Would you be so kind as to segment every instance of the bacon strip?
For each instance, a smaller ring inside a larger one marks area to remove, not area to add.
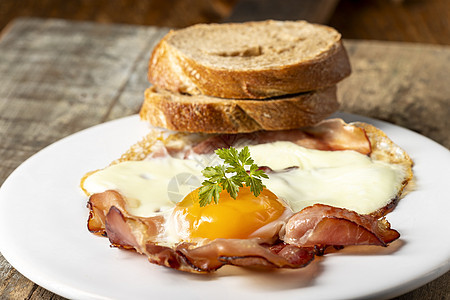
[[[140,246],[129,225],[128,226],[126,221],[119,209],[114,206],[112,206],[106,216],[106,232],[111,244],[125,249],[134,249],[141,253]]]
[[[293,247],[298,248],[296,253],[292,252],[290,253],[286,251],[277,253],[268,246],[260,244],[257,240],[253,239],[249,240],[243,239],[217,239],[205,245],[197,247],[184,243],[180,244],[177,248],[177,252],[181,253],[193,266],[199,270],[210,271],[218,268],[223,265],[227,264],[243,266],[254,266],[274,268],[298,268],[303,267],[310,263],[314,258],[314,253],[313,249]]]
[[[306,208],[294,215],[286,224],[286,233],[283,240],[289,244],[305,247],[312,247],[316,245],[329,246],[360,245],[374,245],[385,246],[396,239],[400,236],[398,232],[390,228],[390,224],[384,219],[380,220],[370,215],[361,215],[349,210],[320,204],[316,204]]]
[[[184,242],[174,246],[173,248],[157,245],[153,239],[142,239],[141,236],[146,230],[143,226],[146,222],[139,222],[139,219],[123,215],[119,209],[114,206],[112,206],[106,215],[105,220],[106,233],[112,245],[118,247],[128,250],[135,250],[139,253],[146,254],[150,262],[183,271],[204,273],[216,270],[226,264],[244,266],[254,266],[274,268],[297,268],[305,266],[314,259],[314,249],[300,248],[294,246],[289,251],[272,251],[269,246],[258,243],[257,239],[218,239],[201,246]]]
[[[147,256],[150,262],[182,271],[204,273],[216,270],[224,265],[230,265],[272,268],[300,268],[306,266],[313,260],[315,255],[322,254],[315,249],[323,249],[328,246],[357,245],[378,245],[385,246],[399,237],[398,231],[390,229],[389,223],[383,219],[379,220],[369,215],[360,215],[352,211],[319,204],[306,208],[289,219],[285,227],[285,236],[272,245],[261,243],[259,239],[218,239],[201,244],[182,242],[171,247],[158,245],[157,235],[162,233],[164,220],[157,217],[151,218],[141,218],[127,214],[121,206],[125,202],[120,194],[113,190],[91,196],[89,203],[91,210],[91,220],[103,220],[105,228],[91,228],[97,230],[104,230],[112,245],[118,247],[129,250],[134,250]],[[109,204],[101,207],[96,206],[98,201]]]
[[[311,127],[306,127],[298,129],[278,131],[262,131],[250,133],[232,134],[225,134],[213,136],[199,143],[193,147],[192,152],[199,154],[203,154],[210,153],[219,148],[228,148],[232,146],[246,145],[267,143],[277,141],[290,141],[304,147],[312,149],[333,151],[342,150],[354,150],[366,155],[371,154],[371,147],[370,142],[363,129],[346,123],[340,119],[330,119],[321,122]]]
[[[236,239],[217,239],[200,245],[184,242],[168,247],[158,244],[159,238],[164,232],[164,217],[159,216],[144,218],[131,215],[126,211],[124,198],[117,191],[107,191],[91,196],[88,203],[89,212],[88,227],[91,232],[108,237],[113,246],[135,251],[146,255],[150,262],[183,271],[204,273],[216,270],[224,265],[255,266],[270,268],[299,268],[307,265],[328,246],[359,245],[378,245],[385,246],[399,237],[398,232],[392,229],[386,220],[367,215],[360,215],[351,211],[319,204],[309,207],[294,215],[287,222],[280,240],[271,245],[265,244],[257,239],[240,240]],[[321,122],[313,127],[282,131],[269,131],[231,135],[216,135],[201,141],[196,141],[190,151],[201,154],[209,153],[218,148],[248,144],[268,143],[274,141],[290,141],[307,148],[323,150],[354,150],[367,155],[371,154],[372,147],[364,129],[345,124],[340,118]],[[161,144],[153,156],[178,155],[189,155],[187,148]]]
[[[106,236],[106,232],[105,227],[106,216],[112,206],[123,208],[125,207],[125,203],[123,198],[118,192],[114,191],[107,191],[107,192],[95,194],[90,197],[87,206],[90,210],[88,221],[87,225],[90,232],[99,235]]]
[[[118,232],[121,227],[122,219],[128,219],[129,222],[133,222],[135,227],[140,225],[141,234],[145,240],[152,240],[164,230],[163,226],[164,220],[163,216],[146,217],[137,217],[129,215],[125,207],[125,200],[121,194],[113,190],[109,190],[102,193],[94,194],[90,197],[87,205],[90,210],[88,221],[88,230],[97,235],[107,236],[111,239],[114,235],[118,235],[110,242],[117,245],[127,246],[132,246],[135,244],[128,241],[133,240],[122,232]]]

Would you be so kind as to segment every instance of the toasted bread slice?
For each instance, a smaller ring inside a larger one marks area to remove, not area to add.
[[[231,24],[201,24],[168,33],[155,48],[149,63],[148,77],[150,82],[157,86],[168,90],[195,95],[201,94],[223,98],[244,99],[261,99],[310,91],[332,86],[350,74],[351,69],[347,54],[341,42],[341,35],[334,29],[326,26],[308,23],[304,21],[271,21]]]
[[[261,130],[280,130],[297,128],[312,125],[324,119],[336,111],[339,106],[336,96],[336,86],[318,91],[265,100],[245,100],[223,99],[201,95],[193,96],[176,93],[152,87],[146,90],[145,99],[140,112],[141,119],[147,121],[155,126],[183,132],[230,133],[251,132]]]

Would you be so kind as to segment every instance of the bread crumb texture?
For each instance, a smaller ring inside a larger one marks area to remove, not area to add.
[[[172,45],[191,59],[196,61],[203,65],[217,68],[230,69],[251,70],[276,67],[282,65],[290,65],[316,58],[330,50],[341,38],[340,34],[332,28],[303,21],[271,21],[225,24],[200,24],[177,31],[168,37],[167,42]]]

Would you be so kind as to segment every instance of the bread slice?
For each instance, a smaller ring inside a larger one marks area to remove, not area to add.
[[[224,99],[202,95],[194,96],[171,92],[152,86],[145,91],[145,99],[140,112],[141,119],[147,121],[153,125],[177,131],[188,132],[219,133],[230,133],[251,132],[261,130],[280,130],[297,128],[312,125],[326,118],[338,109],[339,105],[337,101],[335,86],[317,91],[271,99],[261,100],[246,100]]]
[[[334,85],[352,72],[347,54],[341,42],[341,35],[334,29],[326,26],[308,23],[304,21],[271,21],[228,24],[201,24],[168,33],[155,48],[149,63],[148,77],[150,82],[157,86],[168,90],[195,95],[201,94],[223,98],[246,99],[260,99],[315,90]]]

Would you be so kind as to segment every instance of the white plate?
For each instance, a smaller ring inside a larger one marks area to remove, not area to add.
[[[320,258],[304,269],[267,272],[259,272],[232,267],[224,267],[215,274],[205,275],[187,274],[148,263],[144,256],[110,247],[107,239],[95,236],[88,232],[86,225],[88,211],[85,205],[87,199],[78,188],[79,180],[85,172],[103,167],[116,158],[147,132],[147,126],[134,116],[99,125],[68,137],[44,149],[29,159],[13,172],[0,189],[0,249],[5,258],[22,274],[43,287],[67,298],[82,299],[167,299],[226,299],[234,298],[257,299],[275,297],[279,299],[314,299],[388,298],[403,294],[436,278],[450,269],[450,227],[448,217],[450,209],[449,192],[450,164],[450,152],[436,143],[414,132],[383,122],[356,116],[340,114],[348,121],[359,120],[371,123],[383,130],[412,156],[415,162],[414,170],[417,178],[417,189],[400,201],[396,210],[386,217],[401,234],[401,238],[389,247],[360,251],[355,247],[349,247],[337,253]]]

